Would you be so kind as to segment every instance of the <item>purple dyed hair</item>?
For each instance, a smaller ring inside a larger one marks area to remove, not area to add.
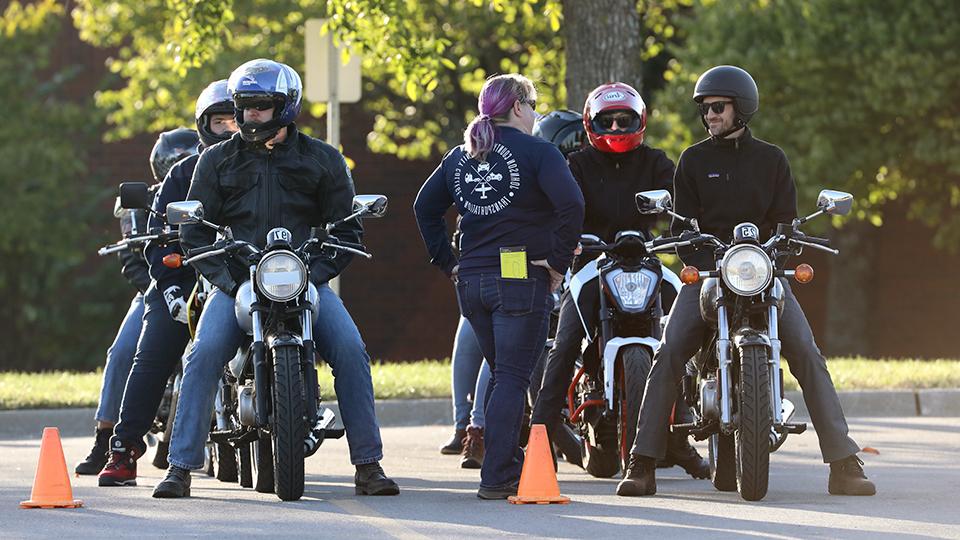
[[[485,81],[478,99],[478,107],[480,114],[471,121],[464,133],[464,141],[465,147],[470,157],[484,162],[487,155],[493,147],[495,135],[494,124],[498,121],[507,121],[509,112],[517,100],[525,100],[536,99],[536,90],[532,82],[524,76],[518,74],[493,75]]]

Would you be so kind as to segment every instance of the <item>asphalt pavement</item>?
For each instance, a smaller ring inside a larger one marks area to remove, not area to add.
[[[444,426],[384,427],[385,470],[401,484],[400,497],[358,497],[354,493],[345,440],[328,441],[307,463],[307,484],[304,499],[290,503],[194,473],[192,498],[179,500],[155,500],[149,495],[163,473],[141,458],[139,487],[97,488],[95,477],[71,477],[75,497],[85,501],[82,509],[24,510],[17,503],[29,497],[39,451],[39,432],[36,437],[0,439],[0,538],[196,537],[203,536],[369,538],[487,538],[497,536],[519,536],[535,538],[855,538],[960,538],[960,481],[955,456],[960,445],[960,418],[920,417],[850,418],[851,433],[860,445],[876,449],[880,455],[863,454],[867,473],[879,486],[875,497],[839,497],[826,494],[828,468],[821,462],[814,432],[792,437],[772,458],[769,494],[762,502],[744,502],[734,493],[717,493],[707,481],[689,479],[679,468],[658,472],[658,496],[625,499],[614,495],[616,480],[594,479],[572,465],[561,464],[559,475],[561,491],[572,499],[572,504],[521,506],[475,498],[479,472],[460,469],[457,456],[440,456],[438,446],[448,438],[450,429]],[[62,442],[69,467],[87,453],[91,437],[67,437]]]

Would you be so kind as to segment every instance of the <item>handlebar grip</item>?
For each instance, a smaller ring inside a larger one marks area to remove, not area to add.
[[[832,247],[829,239],[810,236],[804,236],[798,239],[811,243],[826,247]]]
[[[341,241],[340,240],[339,245],[343,246],[366,252],[367,248],[363,245],[358,243],[345,242]]]
[[[215,244],[213,245],[189,249],[186,254],[188,258],[197,256],[208,252],[215,251],[221,247]]]
[[[665,238],[657,238],[652,241],[652,247],[657,247],[659,246],[677,242],[681,240],[680,237],[667,237]]]

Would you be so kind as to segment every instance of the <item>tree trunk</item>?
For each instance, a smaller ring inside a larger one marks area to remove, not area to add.
[[[568,107],[581,112],[588,92],[602,84],[617,81],[624,82],[641,91],[642,80],[641,69],[642,36],[640,18],[635,0],[562,0],[563,30],[566,47],[566,68],[565,81]]]
[[[839,255],[830,257],[830,277],[827,289],[826,343],[823,352],[830,356],[871,355],[870,332],[871,295],[877,293],[872,285],[873,263],[875,259],[878,229],[867,222],[850,220],[843,228],[836,231],[832,239],[832,246],[840,251]]]

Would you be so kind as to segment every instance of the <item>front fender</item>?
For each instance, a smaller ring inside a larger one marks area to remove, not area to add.
[[[630,345],[640,345],[649,348],[652,356],[657,350],[659,346],[659,340],[652,337],[617,337],[610,340],[605,344],[603,362],[604,368],[604,392],[608,410],[612,410],[614,401],[613,393],[614,391],[615,367],[615,363],[620,349]]]
[[[753,345],[762,345],[769,348],[771,345],[771,340],[767,335],[749,327],[742,327],[735,332],[732,337],[734,344],[738,349],[744,346]]]

